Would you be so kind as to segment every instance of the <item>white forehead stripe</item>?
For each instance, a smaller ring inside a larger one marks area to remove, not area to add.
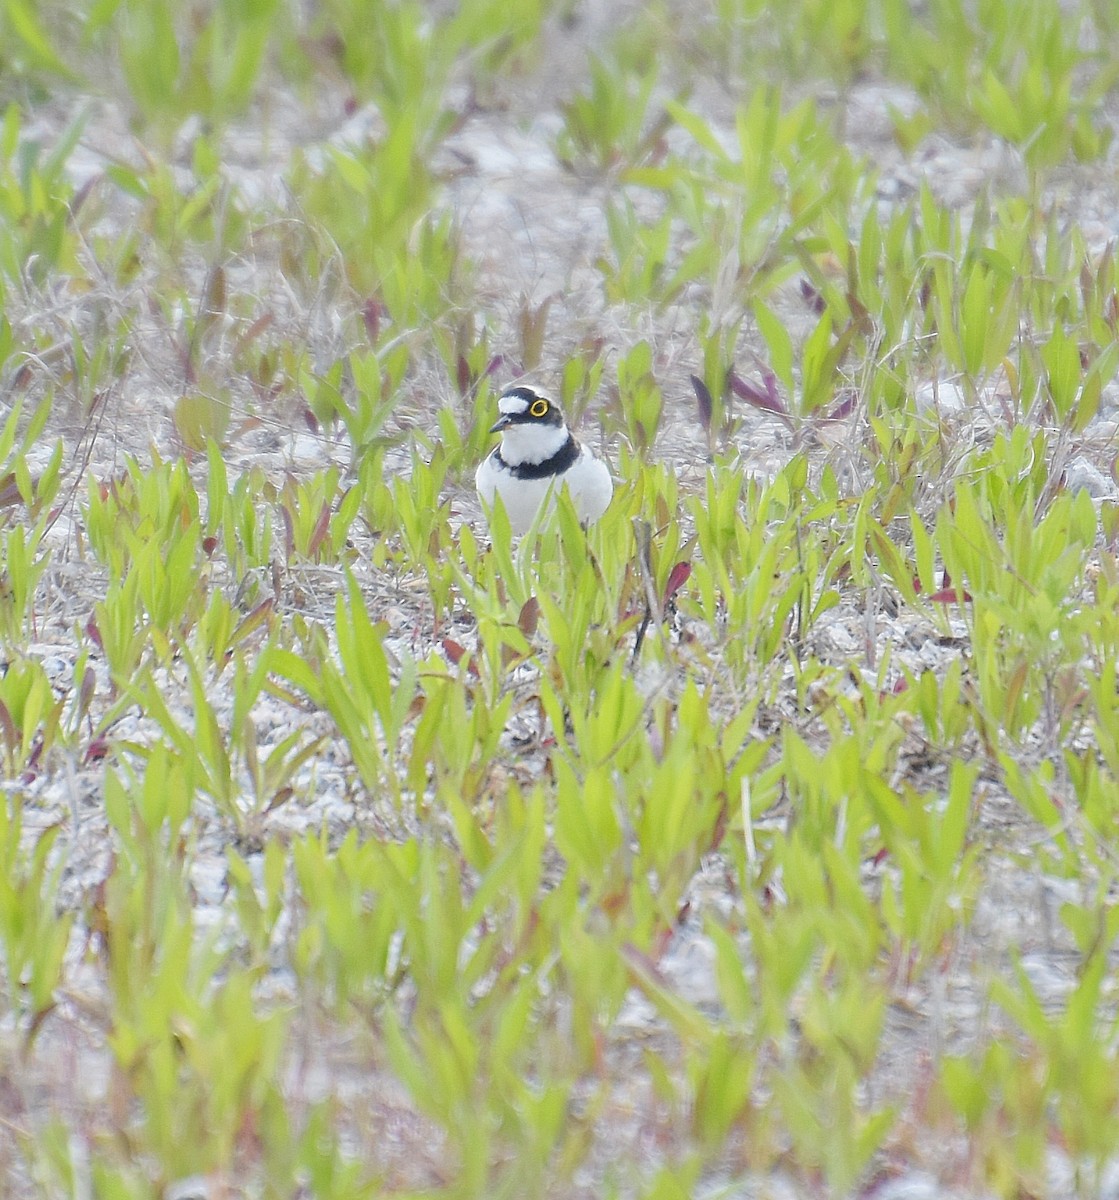
[[[504,415],[514,416],[524,414],[532,404],[539,400],[548,398],[528,387],[524,386],[513,387],[499,398],[498,405],[499,411]]]
[[[531,401],[523,395],[517,394],[507,394],[500,397],[498,403],[498,409],[501,414],[513,416],[522,414],[526,412]]]

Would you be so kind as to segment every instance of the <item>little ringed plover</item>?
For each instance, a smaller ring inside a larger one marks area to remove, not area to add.
[[[506,390],[497,401],[500,415],[490,432],[501,432],[501,442],[482,462],[475,475],[478,493],[487,506],[493,506],[495,494],[501,497],[514,534],[522,534],[530,528],[542,504],[564,486],[569,490],[580,519],[587,525],[602,515],[611,500],[613,487],[608,467],[571,434],[559,405],[532,387],[519,385]]]

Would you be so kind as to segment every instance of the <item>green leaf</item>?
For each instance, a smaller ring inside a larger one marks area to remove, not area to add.
[[[72,80],[77,78],[60,58],[36,17],[33,6],[26,0],[4,0],[4,11],[13,31],[31,53],[36,65]]]
[[[1063,421],[1068,419],[1073,412],[1079,391],[1082,372],[1079,347],[1059,324],[1041,349],[1041,356],[1047,372],[1047,389],[1058,418]]]
[[[754,314],[760,331],[769,351],[767,363],[782,384],[786,395],[791,396],[795,394],[793,375],[793,341],[784,323],[759,298],[754,305]]]

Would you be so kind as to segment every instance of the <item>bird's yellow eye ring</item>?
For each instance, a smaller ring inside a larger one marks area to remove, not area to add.
[[[546,399],[538,398],[530,406],[528,411],[531,416],[537,418],[545,417],[549,409],[549,403]]]

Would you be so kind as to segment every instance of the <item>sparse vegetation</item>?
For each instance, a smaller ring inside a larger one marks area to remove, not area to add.
[[[1119,496],[1114,467],[1119,343],[1115,178],[1097,169],[1119,121],[1119,39],[1110,5],[1061,1],[722,0],[637,6],[624,22],[576,3],[232,0],[113,0],[85,7],[0,1],[0,927],[0,1192],[9,1197],[96,1198],[870,1196],[895,1178],[944,1196],[1096,1197],[1119,1165],[1119,1008],[1113,976],[1119,924]],[[472,488],[500,385],[534,370],[616,466],[615,500],[589,531],[562,496],[551,524],[515,545],[500,507],[487,533]]]

